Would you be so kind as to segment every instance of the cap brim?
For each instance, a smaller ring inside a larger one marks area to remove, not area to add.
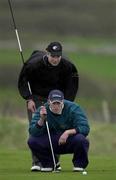
[[[62,100],[53,100],[51,101],[50,99],[50,103],[58,102],[61,103],[64,101]]]
[[[56,56],[61,56],[62,54],[61,50],[60,52],[50,52],[51,55]]]

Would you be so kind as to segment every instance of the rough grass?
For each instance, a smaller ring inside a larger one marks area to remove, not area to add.
[[[114,123],[109,123],[101,122],[103,123],[99,122],[91,121],[90,122],[91,131],[89,137],[91,146],[90,144],[90,150],[91,154],[97,155],[96,154],[102,155],[106,154],[110,154],[108,155],[114,154],[115,156],[116,144],[115,134],[116,130],[116,123],[112,124]]]
[[[5,149],[7,148],[10,149],[26,149],[26,142],[28,134],[28,129],[27,120],[23,119],[20,119],[16,117],[12,117],[8,116],[10,117],[0,117],[0,146],[1,147]]]
[[[5,117],[7,118],[0,117],[0,125],[1,123],[0,130],[0,147],[6,149],[24,149],[24,151],[27,147],[28,129],[28,120],[26,119],[20,119],[16,117]],[[116,143],[115,136],[116,128],[116,124],[101,122],[89,121],[89,122],[91,129],[89,136],[90,144],[90,154],[94,155],[98,154],[96,155],[110,154],[110,153],[115,155]]]
[[[0,116],[4,117],[6,116],[13,117],[11,116],[22,117],[26,117],[26,108],[25,101],[21,98],[19,94],[18,89],[10,87],[7,88],[6,86],[5,88],[1,88],[0,91]]]

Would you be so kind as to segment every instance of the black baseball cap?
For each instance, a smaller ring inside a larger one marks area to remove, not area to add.
[[[51,55],[56,56],[61,56],[62,54],[62,45],[58,42],[51,42],[46,49]]]
[[[51,103],[56,102],[62,102],[64,99],[64,95],[62,91],[58,90],[54,90],[50,91],[48,98],[49,101],[50,99],[50,102],[53,102]]]

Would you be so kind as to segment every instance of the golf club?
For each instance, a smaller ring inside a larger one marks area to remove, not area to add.
[[[48,136],[50,144],[51,151],[53,160],[54,166],[53,172],[58,172],[60,171],[57,171],[56,166],[57,166],[56,163],[54,154],[52,142],[49,129],[47,118],[46,119],[46,124]]]
[[[15,32],[18,44],[20,54],[23,65],[25,64],[23,63],[25,63],[22,49],[20,40],[19,35],[16,24],[14,16],[13,8],[12,7],[11,0],[8,0],[10,10],[12,19]],[[30,94],[32,94],[31,87],[30,88],[30,84],[28,81],[28,86]]]
[[[12,19],[15,32],[18,44],[19,50],[21,57],[23,65],[25,64],[23,63],[25,63],[22,49],[20,40],[19,35],[16,24],[14,16],[14,14],[12,6],[11,0],[8,0],[10,10]],[[54,153],[52,143],[50,133],[48,123],[46,118],[46,125],[49,139],[51,151],[52,152],[52,156],[54,165],[54,172],[57,172],[56,167],[56,165]],[[32,94],[31,87],[30,88],[30,84],[28,81],[28,86],[30,94]]]

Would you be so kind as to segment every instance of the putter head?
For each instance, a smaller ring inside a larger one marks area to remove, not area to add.
[[[58,169],[58,166],[57,165],[54,167],[52,172],[54,173],[58,173],[62,170]]]
[[[55,173],[59,173],[60,171],[56,169],[55,169],[51,172]]]

